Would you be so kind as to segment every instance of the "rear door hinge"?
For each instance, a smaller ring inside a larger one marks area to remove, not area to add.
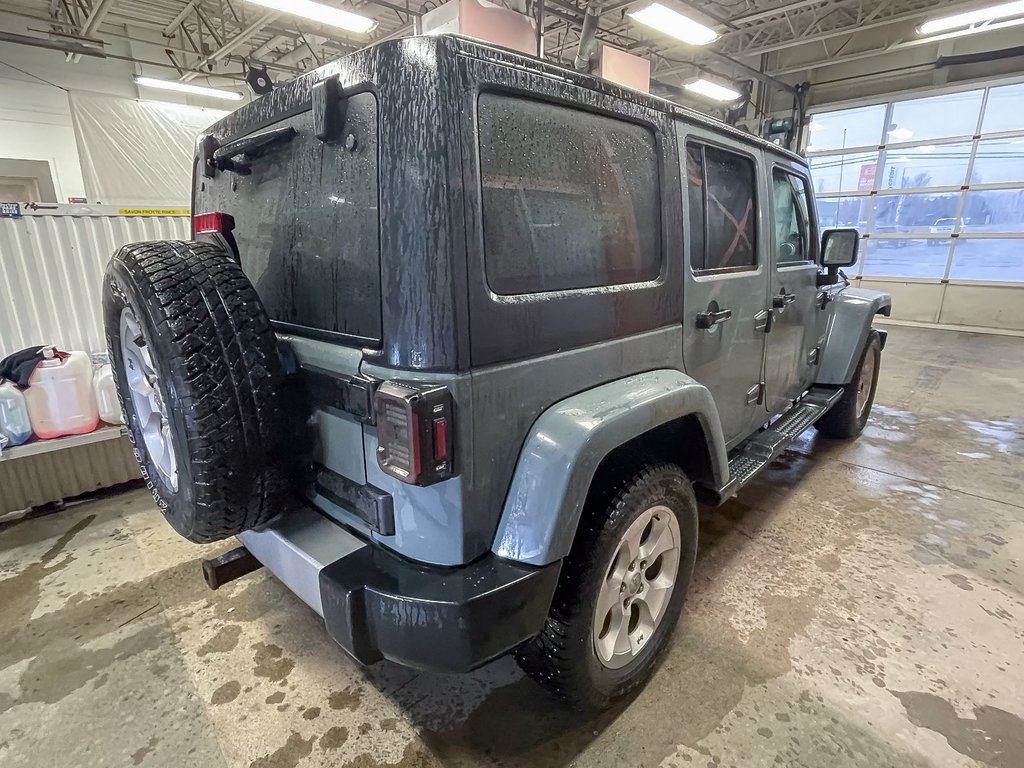
[[[766,386],[765,382],[761,381],[756,384],[747,391],[746,396],[746,403],[749,405],[758,404],[762,404],[765,398]]]
[[[755,330],[764,332],[765,333],[770,333],[774,323],[774,314],[772,310],[768,309],[756,313],[754,317],[755,323]]]

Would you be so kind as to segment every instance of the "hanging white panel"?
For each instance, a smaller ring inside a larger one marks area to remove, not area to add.
[[[142,241],[189,239],[190,223],[187,208],[156,209],[107,206],[57,205],[34,211],[27,210],[21,218],[0,218],[0,357],[30,346],[53,344],[65,349],[78,349],[93,353],[106,351],[101,314],[101,281],[108,259],[123,244]]]
[[[146,205],[163,204],[189,198],[196,137],[228,112],[163,102],[132,100],[78,91],[70,91],[69,102],[89,203]]]

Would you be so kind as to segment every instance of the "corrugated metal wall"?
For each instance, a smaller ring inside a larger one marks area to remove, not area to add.
[[[106,351],[100,312],[101,280],[107,261],[118,248],[127,243],[150,240],[189,239],[189,219],[187,215],[118,215],[122,208],[111,206],[60,205],[28,212],[18,219],[0,218],[0,357],[26,347],[43,344],[54,344],[64,349],[80,349],[93,353]]]
[[[127,436],[24,457],[0,461],[0,514],[67,499],[89,492],[138,479],[142,476],[133,455],[131,444]]]
[[[161,209],[174,214],[152,215],[152,211],[128,213],[116,206],[58,205],[24,212],[22,218],[0,218],[0,357],[30,346],[46,344],[93,353],[106,352],[101,315],[101,286],[103,271],[111,255],[123,244],[147,240],[188,239],[190,226],[187,209]],[[52,451],[0,461],[0,513],[41,505],[140,478],[128,438],[120,438],[67,448],[54,440]]]

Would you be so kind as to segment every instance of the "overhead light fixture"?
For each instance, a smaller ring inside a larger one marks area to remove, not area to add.
[[[173,81],[141,76],[134,76],[134,82],[139,86],[203,96],[210,98],[232,101],[239,101],[243,99],[242,95],[236,92],[222,90],[179,81]]]
[[[1013,2],[1009,2],[926,21],[918,27],[918,32],[925,35],[947,31],[1024,14],[1024,0],[1017,0]]]
[[[916,148],[916,151],[923,153],[930,153],[934,152],[936,148],[935,145],[924,145]]]
[[[735,101],[740,98],[741,94],[736,90],[711,81],[704,78],[700,78],[683,86],[686,90],[712,100],[722,102],[730,102]]]
[[[639,10],[628,12],[629,16],[640,23],[650,27],[690,45],[701,46],[706,45],[716,40],[719,36],[715,31],[706,25],[659,3],[656,2]]]
[[[377,23],[368,17],[308,0],[246,0],[250,3],[288,14],[305,18],[324,24],[360,34],[367,33],[376,27]]]
[[[894,164],[909,164],[913,162],[909,156],[900,156],[888,162]]]
[[[914,134],[913,131],[906,128],[901,128],[897,127],[887,132],[890,139],[899,140],[908,140],[912,138]]]

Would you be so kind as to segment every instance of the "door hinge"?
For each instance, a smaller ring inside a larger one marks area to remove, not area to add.
[[[757,404],[761,404],[764,402],[766,390],[766,385],[763,381],[756,384],[747,391],[746,396],[746,402],[748,405]]]
[[[810,350],[807,356],[808,364],[811,365],[817,365],[820,360],[820,347],[815,347],[814,349]]]
[[[774,324],[774,314],[772,310],[763,310],[754,315],[755,325],[755,330],[764,332],[765,333],[770,333]]]

